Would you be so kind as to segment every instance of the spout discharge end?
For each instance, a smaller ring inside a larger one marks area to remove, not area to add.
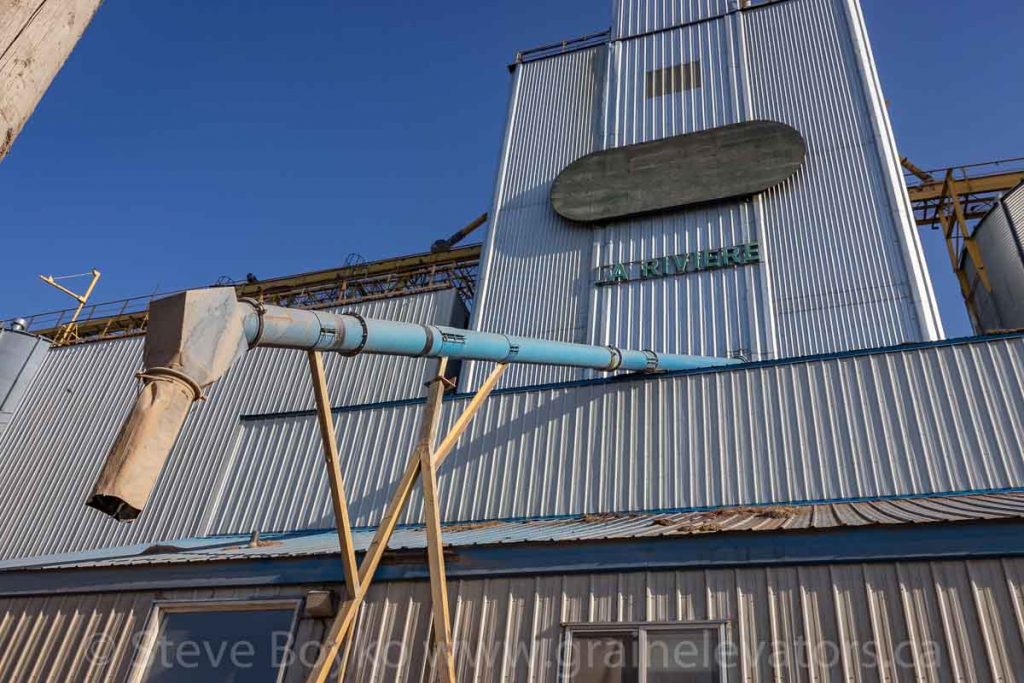
[[[113,518],[118,521],[131,521],[138,517],[142,510],[133,507],[116,496],[105,495],[101,494],[93,494],[87,501],[86,505],[99,511]]]
[[[158,476],[168,458],[193,402],[194,392],[188,384],[172,379],[159,378],[148,382],[141,391],[104,464],[87,505],[121,521],[134,519],[139,516],[149,497]]]

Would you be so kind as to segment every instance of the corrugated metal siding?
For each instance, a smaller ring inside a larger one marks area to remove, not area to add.
[[[778,503],[1020,487],[1024,481],[1024,340],[1013,339],[650,380],[492,395],[440,473],[443,513],[449,521]],[[245,422],[233,460],[245,467],[232,476],[245,482],[227,491],[208,531],[224,533],[330,526],[331,515],[323,469],[317,455],[316,419],[292,417]],[[354,525],[375,525],[410,453],[421,406],[409,405],[348,412],[337,416],[337,429]],[[448,403],[441,426],[447,427],[466,399]],[[407,523],[419,519],[419,492],[414,492]]]
[[[16,413],[41,366],[49,347],[49,341],[30,334],[0,329],[0,440]]]
[[[742,120],[739,97],[743,85],[737,80],[739,61],[735,19],[729,18],[617,42],[611,47],[614,57],[607,132],[609,147],[637,144],[736,123]],[[682,353],[725,356],[741,350],[748,359],[771,357],[763,306],[766,290],[761,266],[704,272],[592,289],[590,343]],[[612,264],[669,256],[699,249],[721,248],[757,241],[758,233],[751,202],[731,202],[714,206],[609,224],[594,229],[593,270]],[[700,65],[701,87],[655,98],[645,96],[646,73],[687,62]]]
[[[923,339],[909,269],[903,256],[902,240],[916,241],[915,228],[906,221],[897,222],[876,140],[877,128],[854,42],[844,0],[789,0],[743,14],[746,35],[752,117],[785,122],[802,132],[808,144],[808,157],[804,168],[791,180],[763,194],[762,211],[765,259],[771,275],[780,357],[902,343]]]
[[[606,49],[594,48],[517,66],[491,222],[482,260],[481,275],[474,309],[474,328],[565,341],[585,342],[588,300],[591,234],[587,229],[569,225],[556,216],[549,202],[550,187],[557,173],[570,163],[600,147]],[[564,368],[512,367],[502,382],[521,385],[580,377],[580,373]],[[485,371],[477,364],[467,363],[469,384],[481,382]]]
[[[440,473],[443,511],[449,521],[780,503],[1022,487],[1024,476],[1024,339],[1013,338],[699,374],[500,393],[491,397]],[[0,508],[6,527],[0,539],[1,557],[25,557],[201,535],[331,527],[333,522],[314,417],[281,417],[238,422],[239,411],[256,393],[273,393],[276,387],[237,367],[190,420],[141,520],[121,526],[83,506],[87,491],[136,389],[127,378],[138,362],[138,340],[57,350],[41,377],[0,456],[7,465]],[[422,406],[398,404],[344,411],[335,420],[354,524],[370,526],[377,521],[411,451]],[[442,427],[447,427],[467,398],[447,402]],[[419,494],[415,492],[407,523],[419,519]],[[407,376],[410,393],[420,384],[421,368]]]
[[[226,495],[224,487],[239,485],[224,476],[241,465],[231,460],[240,434],[240,414],[312,408],[312,391],[303,352],[263,348],[247,355],[210,391],[209,399],[193,409],[142,518],[133,524],[119,524],[83,505],[105,455],[138,390],[134,373],[141,369],[142,337],[53,349],[0,448],[5,475],[0,482],[0,515],[5,521],[5,533],[0,536],[0,557],[19,557],[207,533],[208,517]],[[346,358],[330,353],[325,361],[331,395],[339,406],[420,396],[429,361],[391,357]],[[461,305],[452,289],[442,292],[346,307],[370,317],[446,324],[461,316]]]
[[[726,14],[739,6],[739,0],[614,0],[613,37],[623,38],[670,28]]]
[[[1024,327],[1024,261],[1021,249],[1006,209],[1000,202],[977,226],[973,234],[992,288],[991,293],[986,289],[978,276],[972,259],[965,255],[964,259],[968,280],[972,288],[975,306],[983,333]]]
[[[1001,317],[997,308],[995,299],[987,293],[979,279],[972,259],[963,257],[961,261],[967,280],[972,286],[972,301],[974,313],[971,320],[980,332],[1004,329],[1001,321]]]
[[[762,303],[766,288],[761,265],[690,273],[685,276],[636,281],[612,286],[593,287],[590,343],[628,348],[647,348],[665,352],[730,357],[740,350],[747,359],[759,360],[770,357]],[[594,255],[595,267],[658,258],[700,250],[730,247],[758,240],[751,203],[745,202],[634,221],[595,231]]]
[[[214,600],[230,601],[279,598],[302,599],[305,590],[298,588],[269,588],[120,593],[84,596],[45,597],[4,600],[0,605],[0,679],[12,683],[66,683],[104,683],[127,680],[136,650],[155,600],[193,601]],[[296,642],[318,641],[324,636],[324,621],[301,618],[295,633]],[[304,680],[305,671],[300,665],[288,670],[283,680],[294,683]],[[217,649],[218,643],[209,645]]]
[[[584,130],[553,126],[554,130],[589,141],[556,159],[562,147],[516,152],[521,145],[516,136],[520,125],[547,132],[548,105],[524,118],[518,101],[526,95],[556,97],[545,89],[538,94],[530,72],[522,70],[516,82],[509,128],[509,163],[503,164],[501,178],[540,172],[543,190],[538,196],[537,217],[523,213],[530,227],[496,220],[492,230],[494,254],[504,251],[535,264],[529,274],[515,274],[508,267],[485,269],[484,286],[515,292],[501,300],[478,298],[476,327],[483,329],[500,329],[630,348],[653,348],[667,352],[727,355],[739,351],[752,358],[769,357],[765,287],[759,267],[713,272],[607,288],[594,288],[597,270],[619,259],[630,260],[677,254],[691,248],[737,245],[757,239],[750,202],[736,203],[649,219],[621,222],[595,229],[572,226],[553,214],[548,203],[548,189],[556,174],[575,159],[604,146],[632,144],[738,122],[740,117],[737,93],[744,87],[734,79],[739,63],[734,19],[685,27],[613,44],[608,77],[595,70],[583,103],[607,92],[608,115],[590,121]],[[644,90],[647,71],[685,62],[700,62],[702,88],[649,100]],[[503,386],[594,375],[547,368],[507,373]],[[571,69],[573,54],[542,61],[552,70]],[[495,204],[517,206],[500,191]],[[523,282],[538,283],[527,297],[522,296]],[[561,98],[580,96],[563,84]],[[570,337],[558,325],[571,324],[574,335]],[[478,367],[468,386],[483,379]],[[599,138],[589,142],[595,124]]]
[[[1003,198],[1003,204],[1013,225],[1014,230],[1018,244],[1024,245],[1024,183]]]
[[[449,590],[459,681],[557,681],[564,622],[725,621],[733,655],[727,676],[728,681],[791,680],[951,680],[1012,681],[1024,667],[1024,639],[1020,617],[1024,612],[1024,560],[993,560],[868,564],[571,575],[452,581]],[[121,681],[131,666],[134,639],[142,629],[156,593],[16,599],[0,602],[0,677],[7,681]],[[429,584],[422,582],[391,582],[371,586],[348,651],[345,681],[431,681]],[[173,592],[158,597],[177,600],[302,597],[303,588],[261,589]],[[321,639],[324,621],[302,619],[297,644]],[[299,680],[302,670],[289,670],[288,680]]]
[[[736,123],[741,120],[740,104],[737,99],[739,67],[737,54],[738,42],[733,20],[718,20],[613,43],[614,69],[611,73],[612,82],[610,100],[611,117],[607,123],[608,147],[632,145]],[[646,92],[646,76],[649,72],[687,63],[699,63],[700,87],[648,99]]]
[[[846,0],[844,9],[863,80],[869,108],[872,112],[871,121],[874,128],[876,148],[881,163],[882,181],[889,199],[894,222],[898,226],[897,241],[903,249],[908,278],[911,282],[911,292],[917,309],[921,339],[936,340],[946,338],[939,313],[938,304],[917,227],[916,220],[905,181],[900,152],[898,152],[887,101],[884,96],[860,0]]]
[[[651,346],[666,352],[728,354],[739,350],[754,358],[778,358],[914,342],[942,336],[907,196],[896,166],[892,136],[856,0],[787,0],[738,11],[726,1],[624,0],[616,4],[616,38],[609,47],[553,57],[517,67],[504,154],[495,201],[495,213],[515,212],[491,225],[490,267],[484,268],[483,296],[478,299],[475,326],[629,347]],[[638,143],[754,119],[778,120],[796,127],[808,140],[808,162],[794,178],[752,200],[582,229],[555,216],[546,203],[551,180],[571,162],[597,149]],[[736,272],[703,273],[606,288],[594,288],[596,270],[621,258],[633,259],[672,255],[680,245],[732,245],[758,237],[765,263]],[[679,64],[700,63],[701,87],[656,98],[647,98],[644,85],[649,71]],[[549,371],[509,372],[503,386],[579,375]],[[525,177],[534,209],[526,213],[522,199],[506,188],[522,186]],[[595,67],[580,73],[580,61],[603,62],[602,53],[609,55],[607,74]],[[475,367],[470,385],[483,379]]]

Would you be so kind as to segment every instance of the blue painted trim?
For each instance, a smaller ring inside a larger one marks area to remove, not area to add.
[[[796,365],[833,360],[895,354],[911,351],[988,343],[1007,340],[1018,340],[1024,338],[1024,332],[1010,332],[992,335],[976,336],[925,342],[918,342],[900,345],[779,359],[758,361],[731,366],[704,368],[652,374],[635,373],[592,379],[550,383],[493,390],[491,397],[578,388],[657,381],[684,376],[716,374]],[[361,411],[419,405],[425,402],[424,396],[408,399],[367,403],[355,405],[333,407],[331,412],[335,415]],[[315,410],[304,410],[240,415],[240,421],[247,422],[315,416]],[[474,394],[467,392],[457,392],[444,396],[445,403],[470,400]]]
[[[1024,520],[1006,521],[843,528],[826,531],[735,532],[692,536],[563,543],[541,543],[454,548],[446,566],[448,578],[504,577],[708,568],[755,567],[1013,557],[1024,556]],[[148,591],[190,588],[335,584],[343,582],[340,565],[334,555],[309,557],[232,560],[159,565],[0,572],[0,597]],[[386,556],[374,581],[422,580],[428,577],[424,551],[406,551]]]

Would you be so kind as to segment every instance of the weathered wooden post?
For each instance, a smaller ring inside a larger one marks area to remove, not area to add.
[[[78,41],[100,5],[100,0],[0,0],[0,162],[5,158],[14,141]]]

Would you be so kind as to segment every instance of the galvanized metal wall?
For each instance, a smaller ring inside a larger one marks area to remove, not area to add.
[[[1024,247],[1019,241],[1006,206],[1000,201],[976,227],[973,234],[992,289],[988,290],[980,278],[973,260],[965,254],[962,261],[973,293],[973,300],[981,332],[991,332],[1024,327]]]
[[[481,260],[481,274],[474,306],[474,328],[562,341],[585,342],[588,315],[591,233],[567,224],[553,212],[549,199],[550,186],[559,171],[573,161],[601,147],[601,111],[606,55],[601,47],[518,66],[513,79],[511,100],[491,222]],[[521,385],[580,377],[582,373],[568,369],[515,367],[507,375],[504,383]],[[470,382],[482,379],[480,364],[468,363],[467,376]]]
[[[619,147],[720,127],[744,120],[738,93],[745,89],[736,16],[614,42],[610,47],[614,67],[610,73],[605,147]],[[589,343],[719,356],[739,354],[754,360],[775,356],[767,335],[765,297],[767,292],[762,266],[701,272],[653,281],[637,281],[611,287],[590,287],[592,294]],[[640,219],[619,221],[593,228],[592,272],[603,266],[742,244],[759,240],[753,205],[748,200]],[[645,96],[646,73],[680,64],[692,64],[700,74],[701,87],[654,98]],[[717,16],[720,3],[683,3],[688,6],[671,9],[673,3],[632,3],[628,5],[645,16],[690,17]]]
[[[966,253],[963,257],[963,266],[972,292],[973,302],[981,332],[987,333],[1002,330],[1024,328],[1024,226],[1024,185],[1003,198],[975,228],[973,235],[991,286],[991,292],[986,288],[978,273],[973,260]]]
[[[1003,204],[1007,212],[1017,239],[1018,243],[1024,245],[1024,184],[1012,191],[1003,198]]]
[[[888,102],[884,97],[876,62],[874,57],[860,0],[846,0],[844,8],[869,107],[873,113],[871,120],[874,131],[874,143],[881,162],[882,180],[893,220],[897,227],[895,242],[902,248],[906,273],[911,283],[910,291],[915,303],[922,338],[928,340],[943,339],[945,335],[932,282],[917,228],[916,219],[906,186],[900,154],[897,150],[895,136],[888,110]]]
[[[766,264],[770,272],[779,356],[787,356],[886,345],[931,338],[919,300],[935,301],[929,285],[917,278],[909,254],[921,252],[916,229],[907,215],[898,212],[906,190],[898,196],[891,191],[893,169],[879,148],[886,124],[871,103],[880,97],[865,74],[874,64],[857,46],[867,38],[858,34],[846,0],[794,0],[752,10],[743,15],[750,86],[750,117],[785,122],[803,133],[808,145],[807,163],[793,179],[764,193],[759,204]]]
[[[49,341],[29,334],[0,328],[0,440],[17,411],[43,362],[49,347]]]
[[[1013,681],[1024,667],[1024,561],[1019,559],[646,572],[452,581],[449,588],[459,681],[557,681],[564,634],[562,622],[727,621],[729,662],[728,681],[821,680]],[[6,681],[121,681],[131,665],[134,637],[142,629],[155,593],[89,595],[0,600],[0,676]],[[345,681],[432,681],[429,648],[430,586],[419,581],[373,585],[357,622],[356,635],[348,651]],[[158,597],[177,600],[302,597],[302,587],[286,589],[239,589],[169,593]],[[323,621],[300,620],[299,645],[321,638]],[[302,673],[299,668],[289,672],[292,681]]]
[[[695,272],[686,276],[592,288],[592,297],[589,343],[726,357],[740,356],[749,360],[773,358],[766,321],[769,316],[764,306],[767,289],[762,265]],[[614,263],[627,263],[710,249],[718,249],[758,241],[752,205],[748,202],[692,211],[676,216],[660,216],[618,224],[595,230],[594,268]]]
[[[47,597],[0,600],[0,679],[10,683],[108,683],[112,681],[126,681],[132,667],[136,651],[155,601],[238,601],[279,598],[302,599],[306,589],[266,587],[247,589],[207,589]],[[320,641],[326,626],[322,620],[299,618],[295,632],[296,642]],[[284,680],[290,683],[302,681],[305,670],[300,666],[288,669]],[[210,643],[215,652],[219,644]]]
[[[780,358],[936,339],[943,334],[900,170],[857,0],[785,0],[739,11],[731,0],[618,0],[612,44],[517,66],[491,227],[474,326],[631,347],[649,346],[666,352]],[[807,138],[808,163],[793,179],[750,200],[591,227],[574,226],[556,216],[546,204],[551,181],[572,161],[590,152],[759,119],[777,120],[794,126]],[[628,283],[612,287],[595,287],[598,269],[617,262],[664,257],[694,249],[729,246],[757,239],[762,243],[765,260],[759,266]],[[701,75],[701,87],[649,99],[644,85],[651,70],[692,63]],[[566,378],[563,370],[508,375],[505,386]],[[507,188],[521,178],[530,178],[532,212],[527,215]],[[606,74],[595,67],[581,74],[579,63],[597,64],[600,51],[608,54]],[[472,384],[481,381],[479,366],[468,373]],[[521,222],[501,215],[513,210]]]
[[[240,414],[308,409],[313,406],[312,391],[304,352],[261,348],[248,354],[212,389],[208,400],[196,405],[156,486],[155,493],[140,521],[122,525],[83,505],[103,460],[138,390],[134,373],[141,369],[142,337],[50,350],[45,365],[0,445],[0,517],[5,520],[0,539],[0,556],[9,557],[30,556],[86,548],[105,547],[206,533],[210,514],[233,489],[250,484],[224,476],[242,465],[232,460],[241,431]],[[336,406],[421,396],[430,361],[389,357],[346,358],[332,353],[325,359],[329,387]],[[346,307],[367,316],[426,323],[459,324],[465,321],[465,312],[452,289],[441,292]],[[272,499],[288,491],[288,480],[280,480]],[[260,466],[277,454],[275,449],[256,456]]]
[[[440,474],[444,516],[451,521],[705,507],[1024,487],[1024,338],[1012,338],[688,375],[510,391],[492,395]],[[304,369],[295,366],[291,375],[277,372],[285,353],[254,354],[220,383],[208,404],[196,408],[140,521],[119,525],[82,504],[135,391],[130,371],[138,364],[139,342],[127,340],[55,351],[1,449],[0,512],[5,522],[0,558],[25,557],[209,534],[328,528],[334,525],[316,421],[312,416],[262,416],[239,422],[240,413],[306,407]],[[353,523],[372,526],[379,518],[413,447],[421,405],[403,403],[353,408],[335,416]],[[333,394],[338,402],[365,399],[335,363],[349,363],[339,359],[331,364]],[[403,360],[410,373],[392,378],[409,396],[421,389],[423,365]],[[467,398],[447,402],[442,426],[449,426]],[[384,378],[353,376],[364,390]],[[419,500],[415,492],[407,522],[419,519]]]
[[[760,569],[581,575],[457,582],[450,591],[460,681],[557,681],[563,622],[680,621],[727,620],[730,641],[736,652],[727,681],[806,680],[1014,680],[1024,663],[1021,626],[1023,566],[1019,560],[796,567]],[[346,681],[429,681],[422,651],[429,627],[429,586],[396,583],[373,587],[369,604],[363,611],[353,653],[395,652],[400,643],[413,643],[412,651],[388,665],[383,657],[354,657]]]
[[[758,504],[1021,487],[1024,480],[1024,339],[1013,339],[638,381],[503,393],[492,396],[440,472],[442,510],[449,521]],[[245,484],[232,487],[213,516],[212,533],[244,533],[253,529],[289,529],[332,525],[324,472],[317,459],[317,423],[311,416],[260,419],[244,424],[233,460],[242,468],[230,477]],[[346,412],[337,416],[337,428],[354,524],[377,523],[414,443],[421,406],[407,405]],[[449,426],[465,399],[448,404],[443,423]],[[409,523],[419,519],[419,493],[414,491]]]
[[[448,521],[707,507],[1024,487],[1024,338],[1013,338],[679,376],[504,392],[491,397],[440,473],[442,509]],[[92,369],[54,362],[41,378],[31,420],[18,424],[0,455],[6,467],[0,507],[7,528],[0,538],[0,557],[23,557],[199,535],[333,527],[334,522],[314,417],[266,416],[238,423],[245,406],[281,405],[268,365],[238,368],[191,419],[140,521],[120,526],[81,504],[135,389],[123,379],[137,352],[98,344],[81,348],[97,355]],[[335,417],[353,524],[372,525],[379,519],[413,446],[422,406],[402,403],[345,410]],[[467,398],[447,402],[442,426],[449,426]],[[406,522],[419,519],[419,493],[415,493]],[[421,380],[418,370],[410,376],[410,393]],[[292,381],[301,387],[306,378],[297,368]],[[108,395],[96,395],[96,386],[110,386]]]
[[[614,10],[612,34],[616,39],[648,33],[723,15],[739,6],[741,0],[614,0]]]
[[[606,147],[621,147],[728,125],[744,120],[738,93],[744,86],[740,62],[740,44],[736,19],[720,19],[611,43],[613,67],[610,73],[609,104],[610,116],[606,123]],[[693,64],[700,77],[700,87],[655,97],[647,97],[646,76],[649,72],[682,64]]]

